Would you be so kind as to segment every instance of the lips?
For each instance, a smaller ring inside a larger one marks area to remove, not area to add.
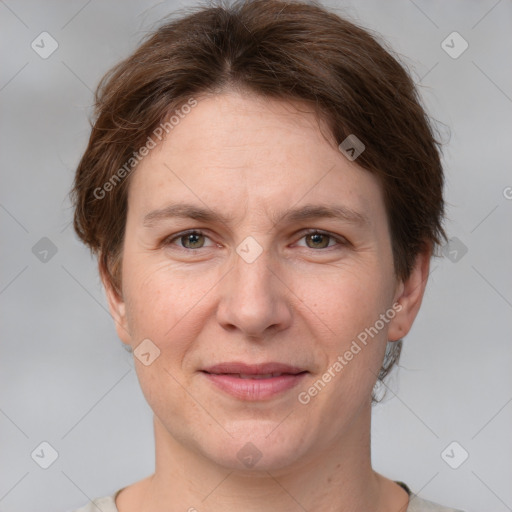
[[[222,391],[238,399],[250,401],[267,400],[290,390],[296,386],[308,372],[300,367],[275,362],[254,365],[238,362],[219,364],[205,368],[202,372],[207,378],[209,382]]]
[[[212,374],[226,374],[246,376],[246,378],[277,376],[283,374],[295,375],[305,371],[305,369],[298,367],[280,363],[274,362],[258,364],[248,364],[240,362],[234,362],[230,363],[226,362],[205,368],[203,371]]]
[[[262,375],[256,374],[228,374],[239,378],[246,379],[264,379],[281,376],[282,375],[287,373],[283,373],[277,372],[279,373],[260,374]]]

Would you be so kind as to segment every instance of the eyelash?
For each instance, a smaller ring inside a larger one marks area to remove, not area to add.
[[[336,242],[336,244],[332,246],[328,246],[320,249],[316,249],[305,247],[306,249],[310,249],[314,251],[325,251],[330,248],[331,250],[337,246],[345,246],[350,245],[348,241],[342,237],[336,236],[328,232],[316,229],[310,229],[305,231],[299,240],[301,240],[309,235],[318,234],[328,237]],[[199,229],[193,229],[176,234],[163,240],[162,244],[166,246],[173,245],[173,242],[189,235],[197,235],[204,236],[209,239],[208,235],[203,231]],[[178,247],[178,249],[189,252],[196,251],[209,247],[203,247],[196,249],[191,249],[183,247]]]

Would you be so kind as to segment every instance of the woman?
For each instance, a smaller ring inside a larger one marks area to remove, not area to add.
[[[161,27],[102,80],[97,93],[96,118],[88,145],[77,170],[74,187],[75,231],[98,257],[100,273],[120,340],[132,349],[141,388],[154,413],[156,465],[154,474],[80,509],[127,512],[147,510],[341,511],[376,510],[380,512],[453,510],[422,500],[403,483],[393,481],[372,470],[370,451],[371,408],[376,381],[382,380],[399,358],[402,338],[408,333],[420,308],[433,252],[443,240],[443,175],[438,146],[409,74],[368,32],[314,4],[273,0],[255,0],[214,8],[203,8]]]

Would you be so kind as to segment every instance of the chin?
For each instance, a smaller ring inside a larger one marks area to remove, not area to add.
[[[221,442],[218,437],[212,438],[210,448],[203,446],[203,453],[218,464],[226,469],[252,473],[260,471],[275,471],[292,466],[307,452],[308,443],[305,439],[305,433],[298,431],[281,419],[278,421],[248,420],[227,424],[226,429],[232,436],[224,435]]]

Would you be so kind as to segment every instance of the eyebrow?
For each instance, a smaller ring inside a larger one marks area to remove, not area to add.
[[[371,224],[370,219],[364,213],[356,211],[340,205],[315,205],[311,204],[297,208],[287,210],[278,215],[272,215],[272,219],[275,225],[282,222],[297,222],[325,218],[331,218],[363,226]],[[195,205],[182,203],[167,206],[161,209],[154,210],[145,215],[143,221],[143,225],[149,228],[166,219],[177,218],[187,218],[209,223],[218,223],[229,224],[233,221],[233,217],[225,215],[207,208],[200,207]]]

